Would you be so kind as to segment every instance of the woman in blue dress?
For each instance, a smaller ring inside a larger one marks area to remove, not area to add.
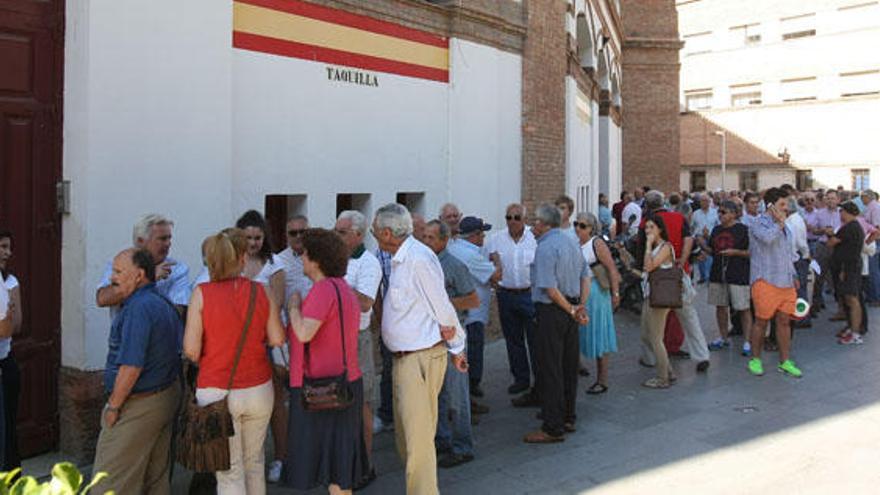
[[[608,388],[607,378],[608,374],[608,354],[617,351],[617,340],[613,316],[613,312],[620,302],[619,291],[620,276],[613,259],[608,244],[600,235],[600,225],[596,216],[590,213],[579,213],[574,224],[584,258],[593,272],[590,295],[586,304],[587,313],[591,316],[588,324],[580,327],[580,351],[586,359],[596,359],[597,366],[596,381],[587,389],[587,393],[593,395],[604,393]]]

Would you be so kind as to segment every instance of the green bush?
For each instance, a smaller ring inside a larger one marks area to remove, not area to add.
[[[0,472],[0,495],[86,495],[94,485],[107,476],[107,473],[101,472],[95,474],[88,485],[83,486],[84,478],[76,466],[68,462],[54,464],[52,471],[52,477],[50,481],[41,483],[31,476],[23,476],[15,480],[21,470],[17,468],[9,472]],[[104,493],[104,495],[113,495],[113,491]]]

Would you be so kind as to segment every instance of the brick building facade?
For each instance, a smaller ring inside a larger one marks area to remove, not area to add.
[[[666,192],[677,190],[679,186],[679,109],[677,97],[679,93],[679,50],[683,44],[679,39],[677,14],[674,0],[622,0],[621,7],[624,35],[623,68],[624,76],[622,89],[623,99],[626,103],[623,115],[623,184],[626,191],[646,185]]]

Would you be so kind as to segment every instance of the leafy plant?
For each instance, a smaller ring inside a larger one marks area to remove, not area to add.
[[[83,495],[88,494],[90,489],[107,476],[107,473],[101,472],[94,475],[90,483],[84,486],[84,477],[74,464],[67,462],[62,462],[54,465],[52,471],[52,477],[49,481],[41,483],[31,476],[23,476],[16,479],[21,472],[19,468],[9,472],[0,472],[0,495]],[[106,492],[104,495],[113,495],[114,491]]]

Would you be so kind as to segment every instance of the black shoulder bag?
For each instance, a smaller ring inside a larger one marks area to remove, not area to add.
[[[353,403],[354,396],[347,378],[347,361],[345,347],[344,316],[341,297],[337,284],[331,281],[336,293],[340,326],[343,367],[342,374],[334,376],[321,378],[313,378],[305,376],[310,358],[309,343],[304,344],[304,363],[303,384],[301,394],[302,405],[305,410],[311,412],[345,410]]]

